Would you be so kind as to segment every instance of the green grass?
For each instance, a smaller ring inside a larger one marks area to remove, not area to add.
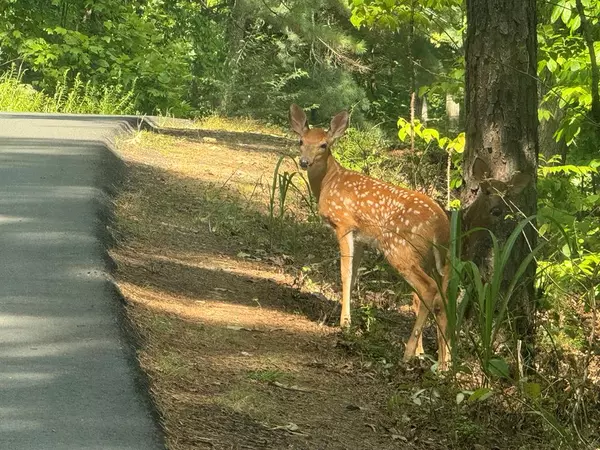
[[[280,371],[276,370],[272,370],[266,369],[268,370],[260,370],[252,371],[248,373],[248,378],[255,381],[266,382],[274,382],[283,380],[286,376],[286,374]]]
[[[166,128],[175,128],[196,129],[245,133],[258,133],[267,135],[282,136],[289,134],[287,130],[278,126],[247,117],[227,117],[216,114],[211,115],[194,121],[165,116],[160,117],[159,126]]]
[[[69,113],[82,114],[131,114],[135,112],[134,104],[135,100],[132,89],[127,89],[119,84],[108,86],[96,86],[89,81],[85,83],[77,74],[71,81],[68,72],[65,73],[62,81],[58,82],[53,95],[38,90],[23,81],[24,73],[13,68],[0,75],[0,111],[13,112]]]

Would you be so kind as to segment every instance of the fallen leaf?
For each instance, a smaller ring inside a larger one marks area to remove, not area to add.
[[[228,292],[232,293],[234,292],[229,289],[217,287],[213,288],[214,291],[223,292]]]
[[[244,356],[252,356],[251,353],[243,351],[240,353]]]
[[[371,424],[364,424],[368,427],[371,428],[373,432],[376,432],[377,430],[375,425]]]
[[[397,434],[392,434],[391,436],[392,440],[400,440],[404,442],[408,442],[408,440],[405,436]]]
[[[262,332],[264,331],[256,328],[250,328],[238,326],[230,325],[225,327],[227,329],[235,331],[241,331],[258,332]]]
[[[298,431],[299,429],[298,425],[294,423],[290,422],[288,424],[271,428],[271,430],[282,430],[286,431],[291,434],[296,435],[304,436],[308,436],[308,434],[303,432]]]
[[[277,387],[288,390],[308,393],[315,392],[315,390],[308,388],[298,386],[294,385],[288,385],[281,383],[277,381],[272,381],[271,384]]]

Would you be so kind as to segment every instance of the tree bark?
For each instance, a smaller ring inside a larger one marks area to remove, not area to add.
[[[476,158],[480,157],[489,165],[491,178],[508,183],[516,172],[523,172],[536,179],[538,152],[537,118],[536,57],[537,46],[536,31],[536,0],[467,0],[466,77],[466,146],[464,156],[464,176],[467,185],[463,197],[463,204],[468,207],[476,197],[478,185],[473,178],[471,169]],[[535,306],[534,285],[535,265],[531,263],[525,275],[524,282],[515,294],[509,308],[511,319],[517,333],[531,352],[533,341],[533,319]],[[535,182],[531,182],[514,202],[521,213],[516,213],[514,219],[498,220],[491,230],[501,242],[505,241],[521,218],[535,214],[537,198]],[[527,226],[525,234],[517,242],[504,275],[505,289],[521,262],[536,244],[536,236],[533,227]],[[487,276],[493,272],[491,242],[484,243],[478,242],[476,248],[476,262]]]

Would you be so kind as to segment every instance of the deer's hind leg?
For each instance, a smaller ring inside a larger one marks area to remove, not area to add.
[[[412,286],[419,301],[415,302],[415,297],[413,297],[413,302],[418,304],[418,308],[414,325],[405,349],[404,360],[408,360],[416,355],[419,348],[422,352],[422,333],[427,319],[430,312],[435,312],[434,304],[437,293],[437,287],[435,283],[423,270],[419,265],[413,265],[399,270],[408,283]]]
[[[410,270],[402,273],[406,279],[414,288],[419,299],[418,311],[416,313],[416,318],[411,335],[407,343],[404,356],[405,361],[418,354],[419,348],[422,352],[422,333],[429,313],[434,313],[437,329],[438,355],[438,362],[440,370],[446,370],[450,357],[449,345],[447,333],[447,327],[448,323],[446,309],[442,297],[438,291],[437,283],[424,272],[422,268],[415,266]]]

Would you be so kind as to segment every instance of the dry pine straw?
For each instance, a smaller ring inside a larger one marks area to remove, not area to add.
[[[429,378],[420,370],[398,369],[393,382],[372,369],[372,363],[340,347],[337,327],[319,323],[319,318],[336,314],[331,302],[293,288],[295,269],[274,258],[247,258],[249,246],[262,244],[266,230],[257,225],[256,217],[265,217],[273,169],[280,155],[288,152],[289,144],[280,138],[251,134],[204,131],[185,138],[141,133],[120,143],[119,150],[128,164],[128,179],[116,200],[115,245],[111,253],[117,264],[116,278],[127,300],[128,315],[139,338],[138,360],[149,378],[151,394],[162,417],[169,449],[308,448],[312,449],[471,448],[477,442],[488,448],[519,448],[514,436],[502,437],[490,418],[477,425],[458,417],[451,399],[445,406],[439,398],[425,395],[420,406],[410,398]],[[332,238],[327,246],[319,241],[313,255],[334,251]]]

